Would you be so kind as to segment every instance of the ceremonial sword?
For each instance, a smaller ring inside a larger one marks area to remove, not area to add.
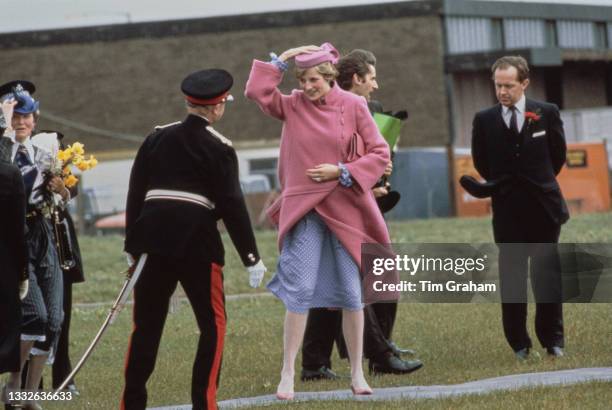
[[[65,389],[65,388],[78,372],[90,355],[106,330],[115,320],[125,304],[141,273],[147,258],[147,253],[142,253],[134,270],[130,267],[125,273],[126,274],[126,278],[120,292],[115,301],[103,324],[81,358],[70,373],[58,388],[53,393],[58,393]]]

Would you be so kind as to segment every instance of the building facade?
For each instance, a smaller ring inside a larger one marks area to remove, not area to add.
[[[129,158],[154,125],[178,121],[185,116],[179,85],[185,74],[207,67],[222,67],[232,72],[236,81],[232,91],[236,99],[217,128],[237,143],[242,174],[259,173],[267,176],[273,188],[276,184],[274,174],[281,124],[263,114],[242,95],[253,58],[268,60],[268,54],[299,45],[331,42],[343,53],[359,47],[375,52],[380,89],[373,95],[389,110],[408,109],[410,116],[402,131],[393,182],[405,198],[392,216],[396,218],[452,215],[452,148],[469,148],[473,113],[496,102],[489,67],[502,54],[520,54],[527,58],[532,68],[532,81],[527,95],[556,103],[573,118],[585,111],[596,109],[602,121],[607,121],[607,109],[612,103],[612,7],[466,0],[425,0],[295,11],[5,34],[0,36],[1,82],[26,77],[38,85],[37,97],[41,100],[40,128],[63,131],[68,141],[77,139],[86,143],[89,152],[124,151]],[[289,70],[281,87],[288,92],[298,84]]]

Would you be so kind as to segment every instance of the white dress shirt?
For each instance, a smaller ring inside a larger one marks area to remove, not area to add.
[[[30,137],[28,137],[21,143],[16,140],[14,132],[10,137],[13,143],[11,157],[11,162],[14,163],[17,152],[20,144],[24,145],[28,153],[31,162],[35,165],[34,158],[34,148]]]

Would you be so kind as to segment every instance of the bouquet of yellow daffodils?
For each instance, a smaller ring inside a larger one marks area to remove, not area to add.
[[[89,155],[88,159],[85,158],[84,144],[77,142],[75,142],[63,150],[58,150],[57,157],[61,165],[61,173],[65,186],[69,188],[73,186],[78,182],[78,178],[72,174],[71,166],[74,165],[81,171],[85,171],[91,169],[97,165],[98,161],[93,155]]]

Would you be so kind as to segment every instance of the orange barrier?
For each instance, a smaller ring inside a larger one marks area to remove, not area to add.
[[[610,180],[608,159],[605,142],[591,142],[589,143],[576,143],[568,144],[567,161],[558,178],[559,183],[568,205],[571,214],[609,211],[610,207]],[[473,165],[471,154],[455,154],[455,173],[456,179],[454,183],[457,216],[482,216],[490,213],[490,199],[477,199],[468,194],[459,184],[458,179],[463,175],[470,175],[478,179],[482,180]]]
[[[126,223],[126,212],[119,212],[121,213],[114,214],[100,219],[95,222],[95,227],[98,229],[125,229]]]

